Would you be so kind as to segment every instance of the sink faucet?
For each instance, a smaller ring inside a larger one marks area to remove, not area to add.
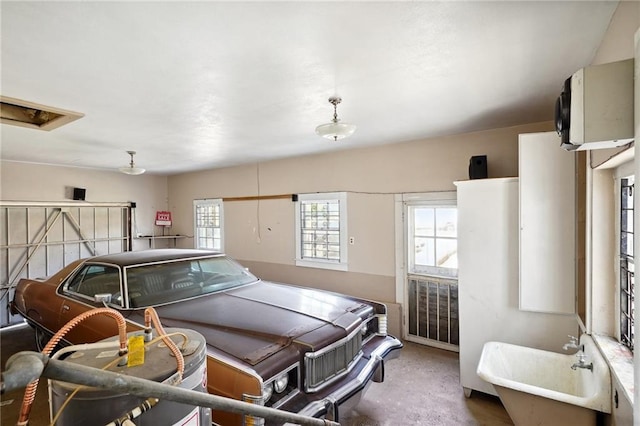
[[[593,371],[593,364],[592,362],[588,364],[586,362],[586,355],[583,353],[585,352],[581,352],[576,355],[578,358],[578,362],[573,364],[571,367],[573,371],[577,368],[587,369]]]
[[[570,342],[567,343],[563,345],[563,350],[568,351],[566,350],[573,349],[584,350],[584,346],[579,344],[578,338],[570,335],[568,337],[570,338]]]

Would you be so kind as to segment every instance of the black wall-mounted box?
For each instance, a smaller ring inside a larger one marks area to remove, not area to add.
[[[84,188],[73,188],[73,200],[79,200],[84,201],[86,196],[86,189]]]
[[[469,163],[469,179],[482,179],[488,177],[487,160],[487,155],[480,155],[478,156],[472,156]]]

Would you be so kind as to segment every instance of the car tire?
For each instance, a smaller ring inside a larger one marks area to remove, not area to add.
[[[53,336],[51,336],[45,331],[38,327],[35,327],[35,340],[38,351],[42,352],[42,351],[51,338]]]

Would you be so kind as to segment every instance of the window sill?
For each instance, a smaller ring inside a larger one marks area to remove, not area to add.
[[[295,264],[297,265],[295,266],[314,268],[333,270],[342,271],[348,271],[348,265],[345,263],[341,263],[327,262],[306,260],[296,259]]]
[[[621,390],[628,401],[633,405],[634,375],[633,353],[625,346],[620,343],[615,339],[609,336],[597,334],[593,334],[592,336],[610,368],[610,370],[620,384],[622,388]]]

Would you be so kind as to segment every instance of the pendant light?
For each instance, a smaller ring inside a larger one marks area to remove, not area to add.
[[[329,98],[329,102],[334,106],[334,115],[331,122],[317,126],[315,132],[321,136],[336,141],[347,137],[353,134],[356,129],[356,125],[345,123],[341,123],[337,115],[337,105],[343,100],[339,97],[335,96]]]
[[[136,153],[135,151],[127,151],[131,158],[128,166],[124,166],[120,168],[119,169],[120,172],[125,174],[132,175],[138,175],[142,174],[146,171],[144,168],[136,167],[134,162],[133,157]]]

